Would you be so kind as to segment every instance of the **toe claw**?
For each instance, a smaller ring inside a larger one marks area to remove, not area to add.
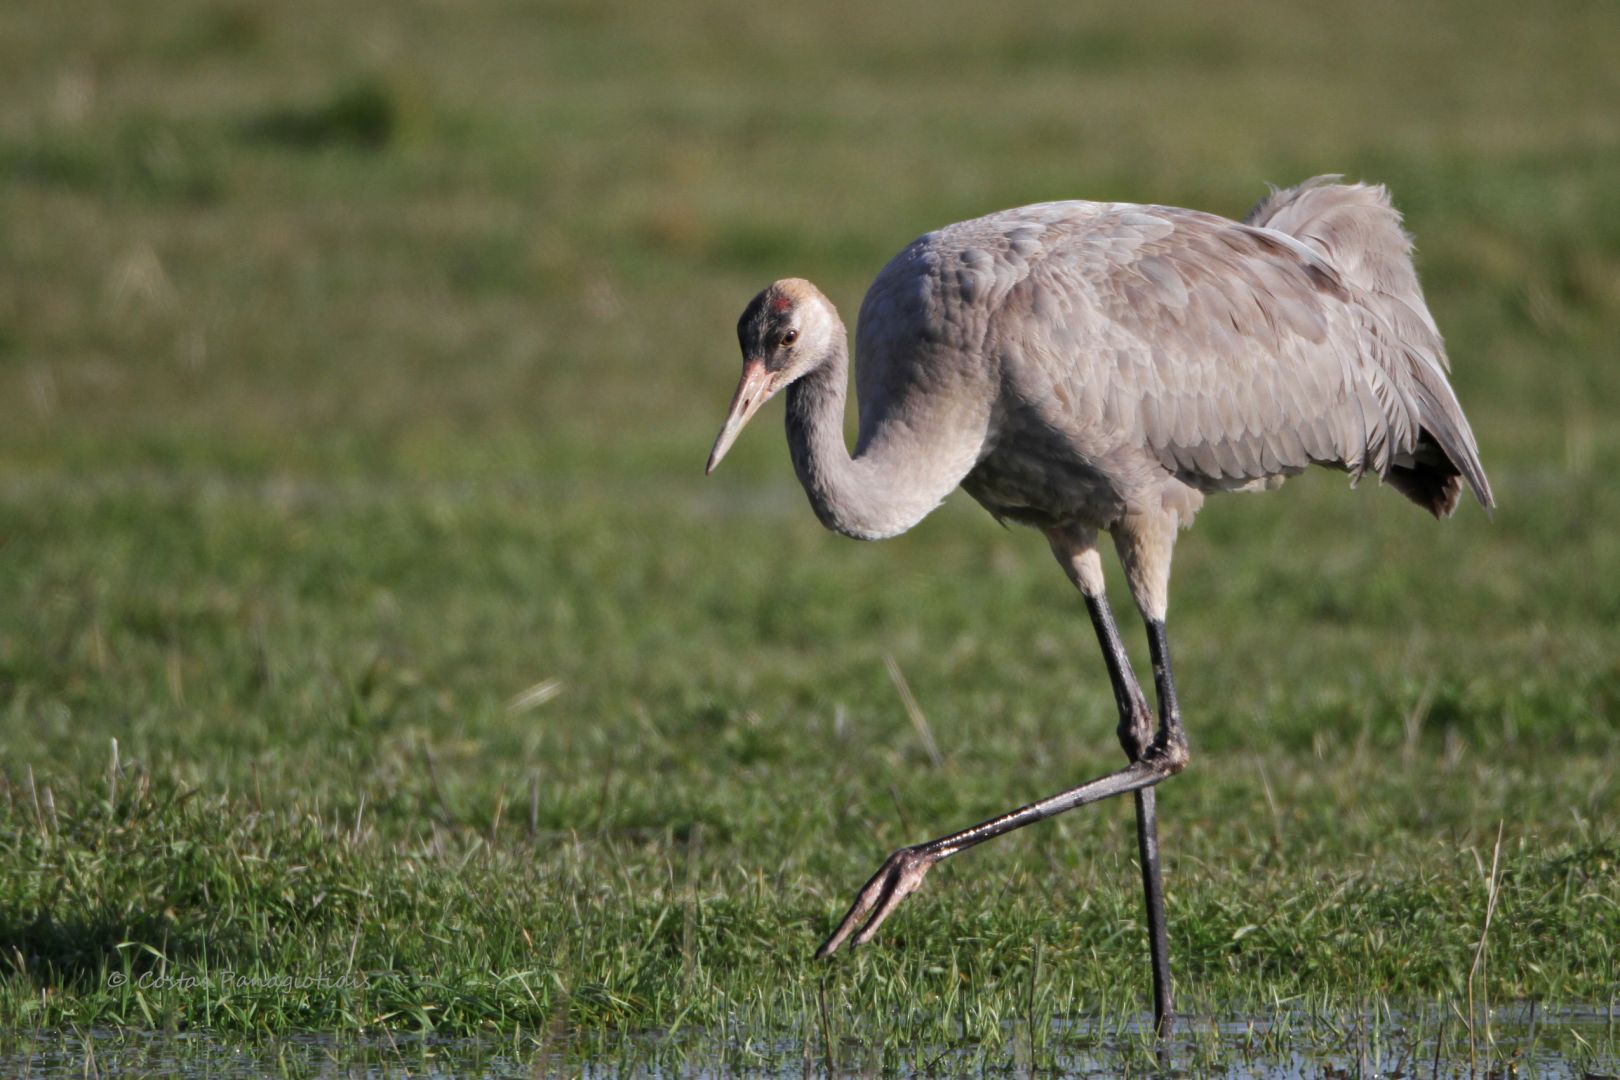
[[[816,952],[816,958],[825,958],[837,951],[853,931],[860,926],[851,943],[852,947],[866,944],[902,900],[919,887],[927,873],[941,856],[927,853],[915,848],[902,848],[893,853],[859,892],[849,910],[836,928]]]

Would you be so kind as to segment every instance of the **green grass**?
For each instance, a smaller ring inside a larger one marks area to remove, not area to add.
[[[807,275],[850,313],[881,262],[923,229],[1021,201],[1075,196],[1171,202],[1239,215],[1272,183],[1330,171],[1389,182],[1402,209],[1502,508],[1437,525],[1390,492],[1323,474],[1267,496],[1215,500],[1179,544],[1170,629],[1195,759],[1160,795],[1176,981],[1185,1008],[1208,1016],[1283,1009],[1310,1016],[1465,1009],[1499,825],[1502,886],[1475,998],[1603,1005],[1620,993],[1620,495],[1608,479],[1620,465],[1620,203],[1620,9],[1609,5],[1302,6],[843,5],[825,13],[777,5],[230,4],[166,0],[137,7],[71,2],[0,9],[0,1030],[205,1029],[235,1037],[428,1029],[589,1056],[647,1044],[707,1048],[739,1066],[838,1047],[843,1060],[900,1066],[929,1046],[1039,1063],[1064,1039],[1046,1020],[1139,1014],[1147,979],[1128,805],[1088,808],[952,861],[886,927],[880,944],[827,968],[808,954],[883,854],[1116,766],[1112,702],[1084,610],[1034,533],[1002,530],[960,495],[906,538],[865,546],[824,534],[804,505],[770,416],[707,481],[700,470],[736,375],[735,314],[772,277]],[[904,670],[945,756],[934,769],[885,674],[885,654]],[[547,679],[560,691],[529,709],[507,703]]]

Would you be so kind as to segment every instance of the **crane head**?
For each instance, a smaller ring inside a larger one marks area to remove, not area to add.
[[[705,473],[712,473],[746,424],[774,394],[815,367],[820,360],[833,327],[843,333],[830,303],[813,284],[802,279],[779,280],[755,296],[740,317],[737,330],[744,366],[726,418],[709,457]]]

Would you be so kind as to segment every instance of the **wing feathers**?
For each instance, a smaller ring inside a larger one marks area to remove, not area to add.
[[[1421,432],[1427,432],[1443,452],[1452,474],[1462,476],[1485,508],[1495,505],[1470,427],[1445,376],[1451,368],[1437,326],[1425,302],[1411,258],[1412,243],[1383,185],[1336,184],[1336,177],[1317,177],[1293,188],[1273,192],[1246,216],[1245,223],[1291,234],[1329,260],[1360,295],[1362,309],[1372,318],[1362,329],[1377,333],[1384,346],[1377,358],[1403,391],[1408,405],[1408,426],[1399,433],[1398,449],[1412,451]],[[1421,504],[1448,513],[1457,500],[1438,497],[1439,487],[1408,482],[1396,485]]]
[[[1242,224],[1190,210],[1087,204],[1070,217],[1054,215],[1044,223],[1041,253],[1030,258],[1023,278],[1008,291],[1000,333],[1045,371],[1044,382],[1063,386],[1055,398],[1077,404],[1106,385],[1121,444],[1133,439],[1183,479],[1198,486],[1233,487],[1319,463],[1342,465],[1355,477],[1402,468],[1397,487],[1431,508],[1447,506],[1444,478],[1413,477],[1409,463],[1425,439],[1443,452],[1444,464],[1415,466],[1462,476],[1487,508],[1493,504],[1472,433],[1446,379],[1446,354],[1411,267],[1410,243],[1382,187],[1331,184],[1320,179],[1268,196]],[[1039,298],[1052,291],[1067,300],[1058,318]]]

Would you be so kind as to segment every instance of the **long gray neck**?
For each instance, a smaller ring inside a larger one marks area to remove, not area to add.
[[[934,508],[943,494],[929,496],[907,483],[908,465],[887,443],[867,447],[863,453],[852,459],[846,446],[843,429],[847,395],[848,349],[841,326],[835,342],[821,364],[786,389],[786,431],[795,471],[819,520],[829,529],[859,539],[878,539],[904,532]]]

